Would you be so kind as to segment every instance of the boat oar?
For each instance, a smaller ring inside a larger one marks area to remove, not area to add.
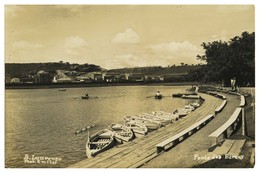
[[[75,135],[77,135],[81,133],[90,129],[91,128],[95,127],[95,125],[90,125],[92,126],[88,126],[83,128],[82,129],[75,132]]]
[[[148,96],[145,98],[150,98],[155,96]]]

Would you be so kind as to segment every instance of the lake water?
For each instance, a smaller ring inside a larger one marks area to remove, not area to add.
[[[127,115],[134,115],[146,112],[147,113],[160,110],[171,112],[177,108],[185,105],[189,101],[178,98],[171,98],[172,93],[184,92],[189,87],[159,86],[114,86],[112,87],[76,88],[68,88],[67,91],[58,91],[58,89],[37,89],[15,90],[6,90],[5,131],[5,163],[6,167],[66,167],[72,164],[80,161],[86,158],[85,153],[86,133],[75,135],[75,131],[90,125],[96,125],[90,130],[90,134],[107,127],[107,124],[114,123],[123,123],[123,117]],[[49,159],[44,157],[51,157],[60,159],[55,163],[51,162],[31,163],[24,161],[28,153],[29,158],[41,156],[44,161]],[[146,98],[155,94],[159,90],[166,98],[157,101],[154,97]],[[94,98],[86,100],[82,100],[80,96],[87,92]],[[98,96],[98,98],[93,97]]]

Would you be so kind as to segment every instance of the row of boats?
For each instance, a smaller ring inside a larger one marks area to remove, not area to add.
[[[94,157],[96,155],[108,149],[113,147],[117,143],[121,143],[128,142],[134,139],[138,135],[147,135],[151,131],[156,130],[169,124],[174,122],[193,111],[201,105],[195,102],[180,108],[176,109],[175,111],[171,113],[162,111],[156,111],[149,113],[144,113],[139,115],[133,116],[124,116],[124,125],[120,124],[112,124],[108,125],[108,129],[104,129],[98,132],[91,136],[90,137],[88,133],[88,138],[86,144],[86,154],[88,158]]]

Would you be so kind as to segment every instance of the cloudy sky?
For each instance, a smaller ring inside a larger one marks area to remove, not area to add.
[[[244,31],[255,32],[254,6],[241,6],[237,5],[229,6],[204,6],[200,5],[190,6],[171,5],[151,6],[137,6],[133,5],[117,6],[95,6],[91,5],[79,6],[52,5],[46,6],[19,6],[7,5],[5,8],[5,62],[10,63],[43,62],[56,62],[61,60],[65,62],[76,63],[91,63],[96,64],[108,69],[113,68],[162,65],[163,66],[184,63],[192,64],[199,63],[196,59],[196,55],[203,54],[201,43],[217,40],[228,40],[233,37],[239,35]]]

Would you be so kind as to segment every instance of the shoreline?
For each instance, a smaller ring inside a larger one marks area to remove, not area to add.
[[[174,82],[168,83],[164,82],[160,83],[149,83],[139,82],[141,83],[136,82],[134,83],[60,83],[42,84],[5,84],[5,90],[18,89],[43,89],[62,88],[73,88],[92,87],[103,87],[122,86],[184,86],[199,85],[199,83],[197,82],[180,82],[172,83]]]

